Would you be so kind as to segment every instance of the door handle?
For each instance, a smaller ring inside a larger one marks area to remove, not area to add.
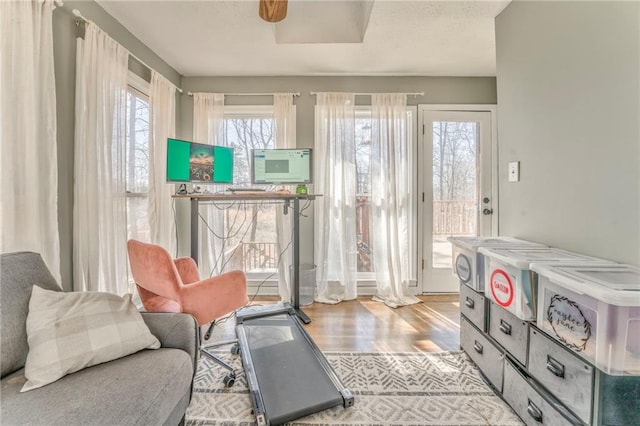
[[[481,344],[477,341],[475,341],[473,346],[475,351],[479,354],[482,354],[483,352],[483,348],[482,344]]]
[[[486,208],[482,210],[483,215],[491,215],[493,213],[493,209]]]

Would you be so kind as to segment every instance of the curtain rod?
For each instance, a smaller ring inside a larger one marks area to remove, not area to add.
[[[369,96],[377,94],[381,94],[383,92],[356,92],[358,93],[353,93],[354,95],[361,96]],[[413,96],[415,97],[420,96],[424,96],[424,92],[411,92],[407,93],[403,92],[395,92],[398,93],[403,93],[409,96]],[[316,95],[319,93],[323,93],[321,92],[310,92],[310,95]],[[352,93],[350,92],[341,92],[344,93]]]
[[[76,15],[75,23],[77,27],[81,23],[86,23],[90,21],[82,15],[78,9],[73,9],[72,12],[75,17]],[[150,70],[156,70],[150,66],[138,57],[132,53],[127,49],[129,56],[132,57],[139,62],[144,66]],[[173,85],[179,93],[183,93],[182,89],[174,85],[172,82],[168,82]]]
[[[269,93],[221,93],[227,96],[272,96],[277,93],[280,93],[278,92],[271,92]],[[285,92],[286,94],[290,94],[294,96],[300,96],[300,92],[289,93]],[[193,96],[195,92],[187,92],[188,97],[189,96]]]

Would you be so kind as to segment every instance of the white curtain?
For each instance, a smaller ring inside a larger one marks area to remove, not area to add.
[[[371,153],[371,186],[370,219],[372,251],[375,269],[377,289],[374,300],[380,301],[391,307],[396,307],[421,302],[418,298],[410,294],[408,287],[410,276],[409,224],[411,212],[410,142],[407,136],[407,128],[408,120],[406,106],[406,94],[372,94],[371,116],[372,130]]]
[[[279,282],[278,287],[279,293],[281,300],[292,302],[292,297],[290,267],[292,264],[292,246],[290,243],[292,239],[292,209],[289,210],[289,214],[285,215],[282,207],[277,206],[276,222],[277,238],[277,249],[280,256],[280,261],[278,269]],[[274,114],[275,128],[276,148],[296,148],[296,136],[295,107],[293,104],[293,95],[289,93],[276,93],[274,96]]]
[[[223,211],[212,205],[200,203],[200,210],[201,220],[207,223],[200,223],[199,230],[199,260],[198,264],[201,276],[208,277],[221,273],[224,262],[224,218]],[[213,145],[224,145],[224,94],[212,93],[194,93],[194,100],[193,137],[195,142]],[[214,190],[213,186],[205,189]]]
[[[148,207],[151,236],[151,242],[165,248],[171,253],[175,254],[177,246],[175,225],[172,200],[173,190],[173,185],[167,184],[166,179],[167,147],[167,138],[175,138],[176,87],[153,69],[152,71],[149,100],[149,155],[150,159],[149,182],[149,202]]]
[[[40,253],[54,277],[60,282],[60,263],[57,196],[58,190],[56,128],[56,97],[54,75],[52,24],[53,0],[22,2],[0,2],[0,92],[1,96],[0,117],[0,219],[1,226],[0,252],[27,250]]]
[[[314,252],[317,269],[317,290],[316,301],[327,303],[335,303],[356,298],[357,292],[356,186],[355,147],[355,120],[354,95],[345,93],[318,93],[315,117],[315,150],[316,154],[315,191],[323,195],[315,200],[315,241]]]
[[[103,291],[122,294],[133,291],[128,282],[126,246],[127,236],[126,220],[125,153],[125,130],[128,51],[112,39],[92,22],[87,22],[85,29],[85,40],[78,39],[76,63],[75,151],[74,174],[74,230],[73,235],[74,289],[82,291]]]

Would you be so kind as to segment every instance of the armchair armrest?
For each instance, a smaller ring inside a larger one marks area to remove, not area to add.
[[[193,361],[194,373],[195,374],[198,355],[199,341],[199,328],[194,317],[188,314],[180,313],[148,312],[140,312],[151,333],[160,341],[162,348],[174,348],[183,350],[188,353]]]

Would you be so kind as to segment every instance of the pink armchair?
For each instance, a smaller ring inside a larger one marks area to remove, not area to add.
[[[167,250],[159,246],[130,239],[127,245],[131,270],[143,305],[148,312],[181,312],[190,314],[195,317],[199,325],[211,323],[204,340],[209,338],[216,320],[248,304],[245,274],[241,271],[234,271],[201,280],[194,260],[190,258],[173,259]],[[232,367],[207,350],[208,349],[228,344],[236,344],[231,351],[237,353],[237,341],[233,340],[199,347],[202,353],[231,372],[224,379],[225,386],[231,387],[235,381],[235,372]]]

